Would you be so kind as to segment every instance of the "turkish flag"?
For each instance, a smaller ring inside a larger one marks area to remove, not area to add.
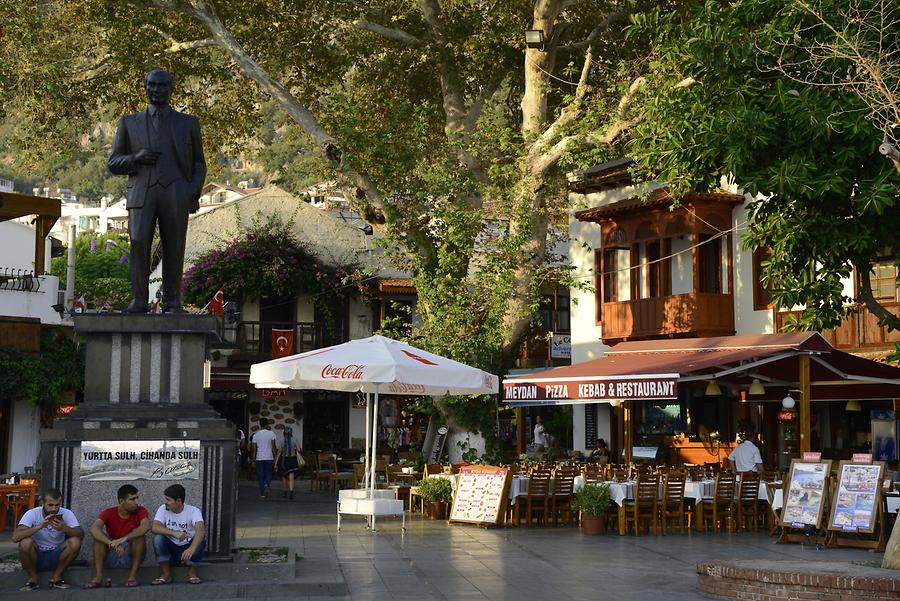
[[[278,358],[288,356],[293,354],[294,340],[294,333],[293,329],[273,329],[271,334],[272,338],[272,358]]]
[[[220,288],[209,302],[206,309],[211,313],[224,318],[224,291]]]

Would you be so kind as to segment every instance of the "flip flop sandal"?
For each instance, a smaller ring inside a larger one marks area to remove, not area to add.
[[[31,581],[28,581],[18,590],[23,591],[31,591],[39,589],[40,587],[39,583]]]
[[[50,588],[57,589],[70,589],[71,585],[63,580],[64,579],[60,579],[55,581],[49,581]]]
[[[130,588],[134,588],[139,586],[139,582],[136,580],[128,580],[123,583],[123,587]]]
[[[84,584],[84,589],[95,589],[100,587],[101,586],[101,582],[95,580],[91,580]]]
[[[160,577],[156,577],[151,583],[151,585],[156,585],[171,584],[172,580],[171,579],[167,580]]]
[[[200,578],[196,576],[188,578],[188,582],[191,584],[200,584],[203,582],[201,578]]]

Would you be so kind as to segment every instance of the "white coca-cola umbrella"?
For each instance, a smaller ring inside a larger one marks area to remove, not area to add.
[[[250,382],[258,388],[321,389],[352,392],[361,391],[367,393],[366,434],[367,467],[370,490],[374,489],[375,445],[377,426],[378,395],[384,393],[394,395],[431,396],[494,394],[498,392],[499,380],[497,376],[392,339],[380,336],[372,336],[321,349],[251,365]],[[374,403],[370,397],[374,393]]]

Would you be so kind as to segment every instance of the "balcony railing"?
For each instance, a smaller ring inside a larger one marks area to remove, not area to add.
[[[300,322],[240,321],[232,327],[225,326],[222,338],[228,344],[237,346],[237,354],[243,359],[261,359],[271,357],[272,349],[272,329],[293,330],[293,345],[288,354],[296,354],[332,345],[338,342],[324,323]]]
[[[733,294],[725,294],[692,292],[691,293],[602,304],[602,339],[604,343],[632,339],[641,339],[665,336],[721,336],[735,334]]]
[[[40,278],[36,276],[34,272],[28,270],[8,268],[0,268],[0,290],[5,290],[23,292],[40,292],[41,284]]]
[[[889,348],[893,348],[894,343],[900,342],[900,331],[887,332],[887,328],[879,325],[877,317],[863,307],[860,311],[852,315],[835,328],[820,332],[833,347],[843,350]],[[776,312],[776,331],[782,332],[789,316],[800,314],[800,310],[799,311]],[[895,315],[900,315],[900,304],[895,304],[884,305],[888,311]]]

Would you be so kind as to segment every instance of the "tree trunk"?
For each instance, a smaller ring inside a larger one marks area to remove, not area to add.
[[[900,518],[895,523],[886,546],[882,563],[882,568],[891,569],[900,569],[900,527]]]

